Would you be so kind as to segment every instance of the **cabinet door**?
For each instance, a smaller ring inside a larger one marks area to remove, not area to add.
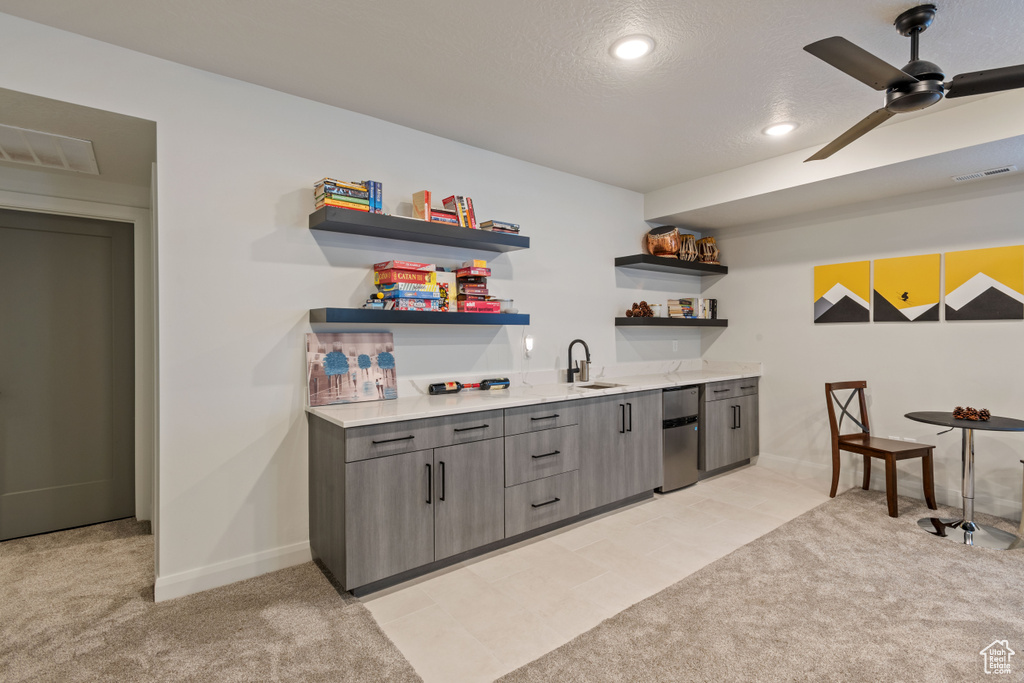
[[[434,514],[434,559],[439,560],[502,539],[504,535],[504,442],[501,438],[435,449],[433,455],[435,473],[434,478],[435,509]]]
[[[349,590],[430,562],[434,560],[434,498],[429,487],[433,466],[431,449],[346,464],[346,569],[345,588]]]
[[[732,400],[707,401],[703,407],[703,424],[701,424],[702,459],[701,470],[706,471],[711,471],[730,464],[735,461],[732,454],[735,428],[735,410],[736,402]]]
[[[627,428],[623,458],[625,488],[622,497],[626,497],[652,490],[662,485],[663,473],[662,451],[663,442],[662,419],[662,391],[650,391],[623,396],[626,402]]]
[[[759,455],[759,421],[758,394],[743,396],[732,402],[738,406],[738,427],[733,433],[735,457],[734,462],[751,458]]]
[[[626,404],[625,395],[579,400],[579,478],[580,512],[589,510],[624,498],[626,489],[622,461],[624,448],[626,420],[625,416]]]

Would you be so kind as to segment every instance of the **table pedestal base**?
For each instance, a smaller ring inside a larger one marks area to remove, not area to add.
[[[1024,548],[1024,541],[1013,534],[996,528],[972,522],[965,523],[963,519],[943,519],[930,517],[918,519],[918,524],[921,528],[936,536],[948,539],[962,544],[993,549],[1007,550],[1012,549]]]

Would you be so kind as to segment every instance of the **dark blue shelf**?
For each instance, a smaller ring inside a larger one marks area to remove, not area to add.
[[[635,327],[727,327],[728,323],[727,319],[681,318],[647,317],[616,317],[615,326],[622,327],[626,326]]]
[[[363,235],[401,241],[425,243],[454,247],[499,252],[505,252],[530,248],[530,237],[478,229],[473,229],[404,217],[356,211],[337,207],[322,207],[309,216],[309,229],[314,230]]]
[[[309,317],[310,323],[358,323],[381,324],[444,324],[467,325],[528,325],[531,317],[527,314],[503,314],[420,311],[405,311],[337,308],[310,309]]]

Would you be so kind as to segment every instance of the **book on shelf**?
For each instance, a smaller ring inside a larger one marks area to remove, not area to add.
[[[472,200],[469,196],[464,198],[467,214],[469,221],[469,226],[473,229],[480,229],[476,218]]]
[[[480,223],[479,228],[486,230],[494,230],[512,232],[518,233],[520,229],[520,225],[501,221],[488,220]]]
[[[442,297],[439,292],[390,290],[383,292],[384,296],[384,300],[395,299],[411,299],[434,300],[438,300]]]
[[[470,300],[468,301],[460,301],[457,303],[458,311],[463,312],[492,313],[499,313],[501,308],[500,302],[496,301],[476,301]]]
[[[321,180],[315,183],[315,188],[330,186],[338,188],[345,188],[360,191],[368,191],[364,182],[357,183],[347,182],[325,177]]]
[[[365,200],[368,204],[369,198],[369,192],[365,191],[360,191],[344,188],[330,186],[326,187],[322,186],[314,189],[314,199],[317,200],[324,198],[340,199],[345,201],[354,200]]]
[[[471,219],[465,198],[457,195],[452,195],[442,200],[442,204],[444,208],[450,211],[454,211],[458,217],[460,226],[472,228],[475,224],[475,218]]]
[[[485,297],[489,295],[489,289],[484,285],[459,285],[457,291],[458,294],[462,294],[476,296],[481,296]]]
[[[440,277],[438,283],[412,283],[402,282],[379,285],[378,290],[383,293],[394,291],[413,292],[440,292]]]
[[[374,276],[374,285],[383,285],[395,283],[405,283],[432,284],[437,282],[436,273],[432,272],[409,271],[393,269],[389,270],[375,271]]]
[[[440,311],[440,300],[410,299],[386,299],[384,306],[385,310],[414,311]]]
[[[369,193],[370,207],[370,211],[373,213],[383,213],[382,208],[382,184],[378,181],[368,180],[363,182],[366,186]]]
[[[458,226],[459,224],[459,219],[457,214],[445,211],[441,211],[432,209],[430,213],[430,221],[435,222]]]
[[[491,268],[469,267],[463,267],[465,268],[460,268],[455,271],[456,276],[459,280],[468,277],[487,277],[491,275]]]
[[[352,210],[369,212],[370,208],[368,204],[362,204],[346,201],[342,201],[330,199],[325,199],[315,203],[315,208],[319,209],[327,206]]]
[[[431,221],[431,193],[427,190],[422,190],[412,194],[413,217],[422,220]]]
[[[373,271],[393,270],[391,269],[399,270],[416,271],[433,272],[437,269],[435,264],[422,263],[407,261],[394,260],[373,264]]]
[[[456,278],[454,272],[436,272],[437,286],[441,294],[441,310],[454,312],[456,309],[455,296],[456,298]]]

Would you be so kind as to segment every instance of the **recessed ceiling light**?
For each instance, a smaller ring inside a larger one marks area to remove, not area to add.
[[[785,122],[781,123],[773,124],[763,130],[763,134],[771,136],[780,136],[788,134],[797,128],[798,124],[790,122]]]
[[[634,35],[618,39],[611,47],[611,54],[617,58],[623,60],[634,60],[644,56],[653,50],[654,42],[650,37],[643,35]]]

